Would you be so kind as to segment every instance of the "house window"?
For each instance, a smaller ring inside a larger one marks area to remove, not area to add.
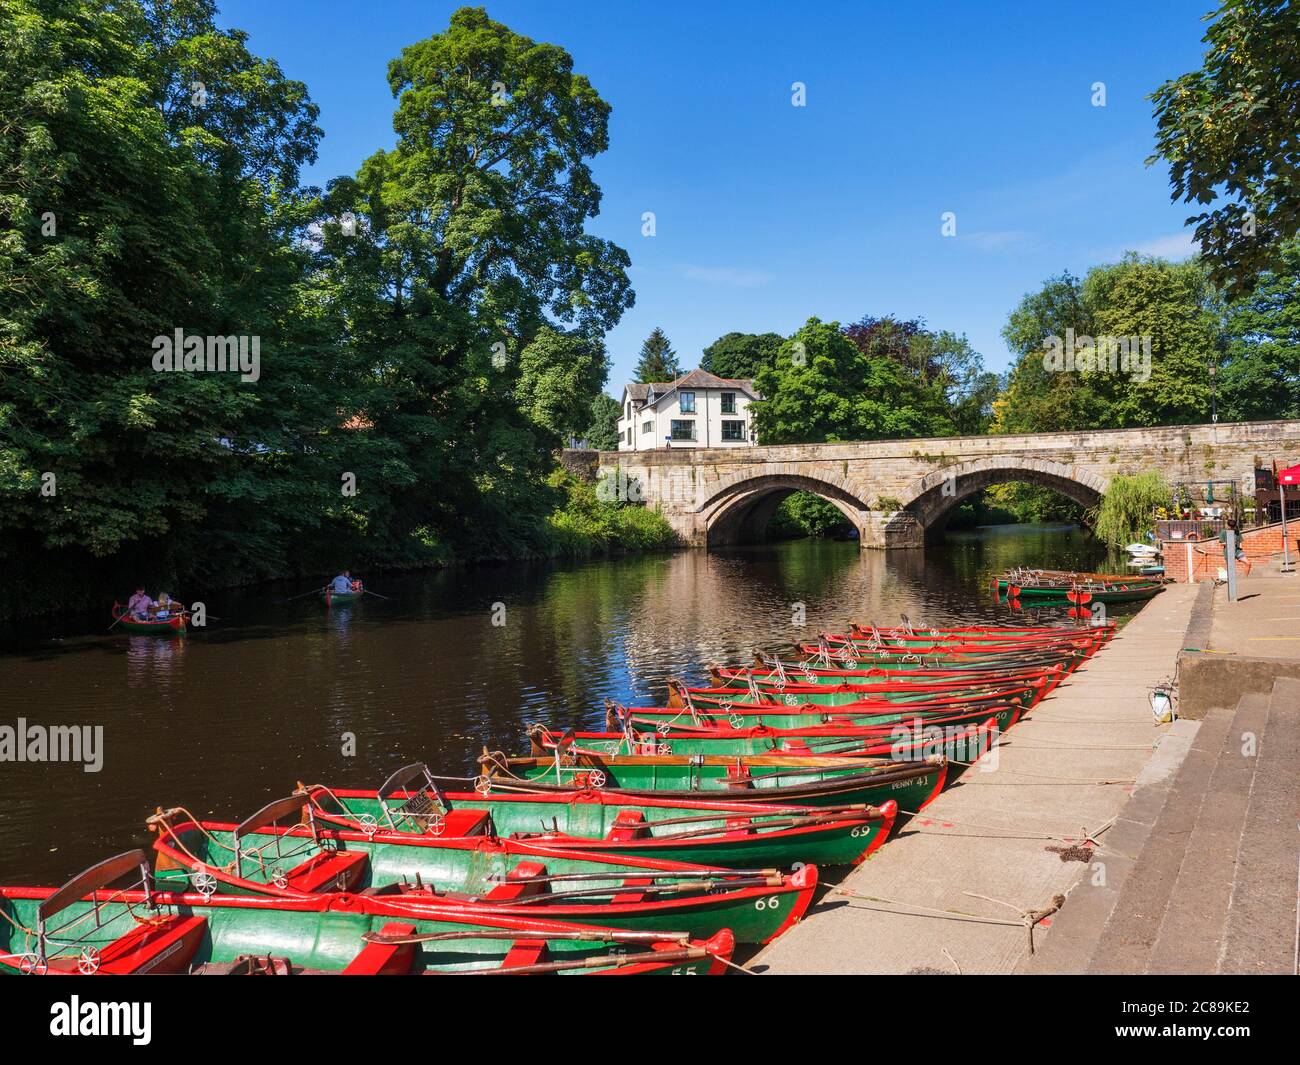
[[[745,441],[745,422],[740,420],[725,420],[721,422],[722,428],[722,440],[727,441]]]
[[[626,416],[629,420],[632,416],[632,404],[629,399],[626,405]]]
[[[721,413],[726,414],[733,414],[736,412],[735,399],[735,392],[723,392],[721,395]]]
[[[695,398],[695,392],[682,392],[680,395],[679,408],[682,413],[696,413]]]
[[[671,440],[690,441],[695,440],[695,422],[688,420],[671,420]]]
[[[629,426],[626,431],[626,441],[629,445],[633,443],[633,429]]]
[[[653,421],[647,421],[643,423],[642,430],[643,435],[652,434],[653,430]]]

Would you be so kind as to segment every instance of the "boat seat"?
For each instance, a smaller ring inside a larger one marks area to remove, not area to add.
[[[187,971],[203,938],[207,923],[206,916],[174,916],[159,924],[139,924],[123,935],[100,948],[98,972],[115,975],[182,974]],[[50,969],[77,972],[78,956],[54,959]]]
[[[612,899],[612,904],[636,904],[647,900],[649,896],[643,891],[632,890],[620,892],[614,895]],[[650,885],[654,882],[652,878],[629,878],[622,883],[625,888],[633,888]]]
[[[416,955],[417,947],[416,943],[391,944],[367,943],[351,962],[343,970],[343,975],[402,975],[409,974]],[[396,935],[410,935],[416,931],[415,924],[400,922],[389,922],[380,929],[381,934]]]
[[[308,894],[348,891],[359,882],[367,867],[368,855],[362,851],[340,851],[324,851],[317,853],[289,871],[286,877],[287,889]]]
[[[491,819],[488,811],[469,809],[452,809],[442,817],[443,830],[439,834],[440,836],[453,838],[486,835]]]
[[[606,838],[612,841],[624,841],[649,838],[650,834],[650,825],[645,822],[644,813],[639,810],[621,810],[617,814]]]
[[[484,901],[499,901],[543,894],[548,890],[548,884],[537,879],[545,876],[547,871],[545,865],[532,861],[521,861],[507,873],[506,882],[497,882],[484,897]]]
[[[514,942],[502,962],[502,969],[517,968],[541,963],[545,958],[547,950],[547,944],[545,940],[533,940],[521,939]]]

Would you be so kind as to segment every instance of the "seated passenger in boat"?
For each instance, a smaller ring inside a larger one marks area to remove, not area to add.
[[[128,601],[127,612],[135,619],[143,620],[147,618],[149,609],[154,604],[142,587],[137,589]]]
[[[155,616],[159,619],[166,619],[181,611],[183,609],[180,604],[170,598],[167,592],[160,592],[156,605],[156,612]]]

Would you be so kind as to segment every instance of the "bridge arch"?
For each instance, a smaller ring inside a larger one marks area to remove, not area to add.
[[[745,470],[723,477],[696,509],[700,526],[704,527],[707,546],[711,548],[758,541],[780,503],[794,492],[810,492],[829,502],[841,511],[861,536],[865,530],[869,509],[856,487],[843,478],[831,476],[812,476],[786,464],[772,464]]]
[[[1016,456],[998,456],[972,460],[934,470],[918,480],[899,498],[900,508],[896,518],[919,527],[928,538],[941,532],[951,511],[964,500],[981,490],[1000,483],[1021,482],[1047,487],[1086,507],[1095,506],[1106,492],[1108,479],[1094,472],[1050,460]]]

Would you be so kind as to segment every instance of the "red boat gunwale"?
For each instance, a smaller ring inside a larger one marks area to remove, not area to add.
[[[450,837],[401,836],[403,846],[476,851],[497,850],[537,861],[580,857],[585,860],[666,873],[712,871],[723,878],[739,876],[731,870],[652,857],[579,853],[573,850],[489,837]],[[630,907],[639,914],[683,911],[709,906],[723,899],[736,901],[801,891],[799,874],[780,874],[781,884],[730,888],[712,895],[620,904],[563,903],[546,906],[549,914],[565,913],[565,922],[619,928],[617,913]],[[448,910],[505,916],[504,907],[484,899],[472,900],[432,894],[405,893],[400,895],[376,896],[321,892],[343,910],[357,905],[352,900],[364,899],[366,904],[382,899],[392,905],[393,916],[420,915]],[[194,869],[194,860],[164,841],[165,834],[181,835],[187,831],[232,832],[237,826],[232,823],[186,821],[175,825],[153,842],[154,849],[182,868]],[[204,869],[219,880],[278,900],[310,897],[268,884],[237,877],[222,869],[205,865]],[[243,838],[266,834],[310,839],[310,826],[281,827],[267,824]],[[367,833],[343,829],[317,830],[318,838],[370,843]],[[940,766],[936,775],[941,783],[947,767]],[[806,866],[800,873],[810,870],[815,884],[815,866]]]

